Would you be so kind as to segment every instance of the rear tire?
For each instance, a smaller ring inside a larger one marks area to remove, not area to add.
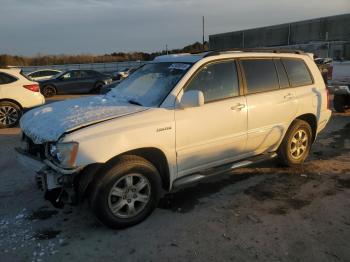
[[[99,93],[101,92],[101,88],[105,85],[104,84],[103,82],[97,82],[94,86],[93,91],[92,89],[92,93],[100,94]]]
[[[22,116],[22,111],[20,107],[16,104],[8,101],[2,101],[4,102],[0,102],[0,128],[8,128],[12,127],[17,126],[21,116]]]
[[[44,96],[44,97],[49,98],[47,97],[51,97],[57,94],[57,91],[55,87],[50,85],[46,85],[48,86],[44,86],[41,91]]]
[[[312,130],[309,124],[302,120],[297,119],[292,123],[285,136],[277,152],[279,161],[282,165],[291,167],[301,165],[309,155],[310,150],[312,142]]]
[[[98,219],[107,226],[115,229],[128,227],[138,224],[147,218],[157,206],[161,195],[161,179],[158,170],[149,162],[142,157],[134,156],[122,156],[107,167],[102,176],[98,177],[92,186],[92,191],[90,197],[90,203],[93,211]]]
[[[334,101],[333,99],[334,104],[334,108],[336,111],[341,113],[345,111],[345,96],[343,95],[334,95]]]

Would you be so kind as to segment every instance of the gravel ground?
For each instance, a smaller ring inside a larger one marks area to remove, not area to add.
[[[167,195],[162,200],[157,210],[143,223],[125,230],[111,230],[100,224],[89,211],[87,204],[76,207],[67,206],[63,209],[55,209],[42,199],[42,192],[37,190],[33,178],[34,174],[16,164],[14,148],[19,142],[19,128],[0,130],[0,222],[0,260],[9,262],[14,261],[161,261],[339,261],[350,261],[350,113],[346,114],[334,114],[326,129],[322,132],[312,150],[311,155],[307,162],[300,168],[280,168],[272,161],[248,168],[240,169],[230,174],[220,176]]]

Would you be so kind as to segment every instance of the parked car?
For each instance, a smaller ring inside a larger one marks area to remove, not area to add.
[[[330,93],[334,95],[334,101],[333,99],[334,109],[338,112],[344,112],[350,108],[350,61],[344,61],[340,62],[333,62],[333,71],[331,76],[331,80],[329,81],[328,86]]]
[[[36,81],[49,79],[61,73],[61,71],[60,70],[48,69],[41,69],[43,70],[39,70],[28,73],[27,76],[31,78],[32,80]]]
[[[18,69],[0,69],[0,128],[7,128],[12,127],[17,125],[22,114],[24,110],[37,106],[41,105],[45,103],[45,99],[40,92],[38,83],[29,80],[26,76],[22,75]]]
[[[89,93],[92,92],[98,93],[103,85],[111,83],[112,81],[111,77],[102,73],[92,70],[68,70],[48,80],[39,81],[41,91],[45,97],[50,97],[59,94]]]
[[[21,121],[24,145],[23,149],[17,149],[19,161],[38,172],[37,179],[47,198],[56,206],[68,202],[80,201],[89,197],[92,209],[101,222],[113,228],[120,228],[134,225],[147,218],[156,207],[162,194],[192,182],[275,157],[284,166],[299,166],[305,161],[318,134],[326,125],[331,115],[328,105],[328,93],[321,75],[311,55],[303,53],[282,53],[255,50],[250,52],[244,51],[216,51],[192,55],[188,54],[160,56],[151,63],[145,65],[120,83],[118,87],[104,96],[97,96],[59,102],[26,113]],[[33,155],[40,156],[41,160],[34,160]]]

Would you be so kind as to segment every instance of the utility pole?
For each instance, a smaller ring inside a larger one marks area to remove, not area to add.
[[[202,46],[204,50],[205,35],[205,19],[203,15],[202,18]]]

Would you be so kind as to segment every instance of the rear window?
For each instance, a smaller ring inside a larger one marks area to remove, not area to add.
[[[14,77],[8,74],[1,72],[0,73],[0,85],[4,84],[8,84],[16,81],[18,80]]]
[[[273,59],[248,59],[246,60],[242,60],[242,64],[247,84],[247,93],[250,94],[268,91],[275,90],[279,89],[279,83]]]
[[[284,65],[288,75],[291,86],[295,87],[307,85],[311,85],[313,82],[313,80],[307,67],[303,60],[299,59],[282,59]]]

